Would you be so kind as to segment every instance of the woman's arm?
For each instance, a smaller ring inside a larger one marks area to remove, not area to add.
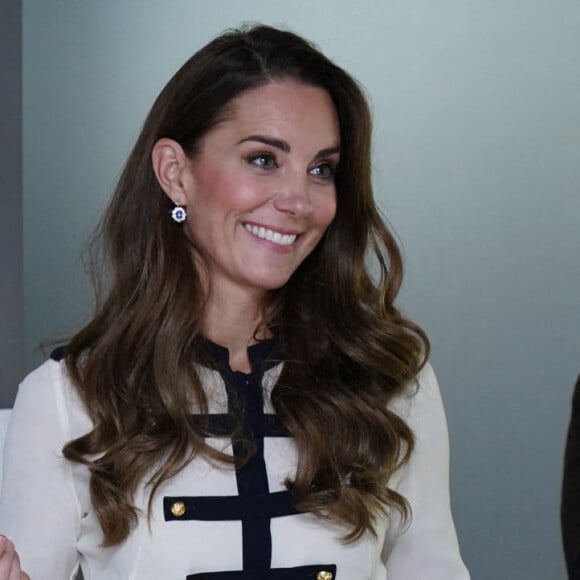
[[[411,520],[407,528],[396,525],[389,526],[383,557],[387,567],[389,580],[469,580],[469,574],[461,557],[451,511],[449,491],[449,447],[447,426],[439,388],[431,366],[427,365],[420,374],[418,390],[408,399],[409,410],[405,418],[416,436],[415,448],[409,462],[403,469],[398,490],[408,501],[412,510]]]
[[[5,443],[2,488],[0,495],[0,532],[8,537],[15,545],[24,569],[35,580],[67,580],[74,578],[79,560],[76,545],[80,522],[80,510],[74,487],[71,465],[62,455],[62,447],[70,437],[59,363],[48,361],[28,376],[20,386],[12,414]]]

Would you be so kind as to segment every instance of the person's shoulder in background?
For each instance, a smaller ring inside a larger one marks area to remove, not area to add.
[[[564,459],[564,466],[562,486],[561,511],[561,522],[564,551],[569,578],[575,580],[580,580],[580,375],[575,386],[572,401],[572,412],[567,435]]]

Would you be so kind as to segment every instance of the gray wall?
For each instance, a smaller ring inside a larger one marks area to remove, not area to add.
[[[148,108],[170,74],[198,47],[226,27],[250,20],[284,23],[318,43],[335,60],[357,76],[368,89],[376,120],[376,191],[386,215],[395,226],[405,249],[408,271],[401,302],[407,313],[425,326],[433,341],[433,362],[439,377],[448,413],[452,446],[452,486],[455,516],[465,558],[476,580],[560,580],[564,578],[558,523],[558,508],[563,445],[572,386],[580,367],[580,67],[580,4],[571,0],[489,0],[485,2],[423,0],[343,2],[335,0],[243,3],[230,0],[211,4],[184,0],[79,2],[28,0],[24,7],[24,212],[25,354],[28,369],[43,357],[35,349],[39,340],[61,336],[84,320],[91,298],[78,257],[81,244],[100,213]]]
[[[22,280],[22,218],[21,149],[21,6],[18,0],[0,0],[0,264],[2,272],[0,279],[0,408],[11,406],[16,386],[23,373],[22,343],[23,339]]]

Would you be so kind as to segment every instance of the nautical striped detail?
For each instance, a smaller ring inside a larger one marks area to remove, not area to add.
[[[321,578],[328,578],[328,575],[322,575],[324,572],[331,573],[331,578],[336,579],[336,565],[325,565],[317,565],[301,566],[297,567],[246,571],[236,571],[212,572],[188,575],[185,580],[318,580]]]

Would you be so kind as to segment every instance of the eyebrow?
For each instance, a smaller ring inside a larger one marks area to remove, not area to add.
[[[289,143],[283,140],[262,135],[251,135],[241,140],[240,140],[238,144],[249,141],[256,141],[276,148],[286,153],[291,153],[291,148]],[[340,152],[340,146],[333,146],[335,147],[326,148],[319,151],[315,156],[315,158],[319,158],[333,155]]]

